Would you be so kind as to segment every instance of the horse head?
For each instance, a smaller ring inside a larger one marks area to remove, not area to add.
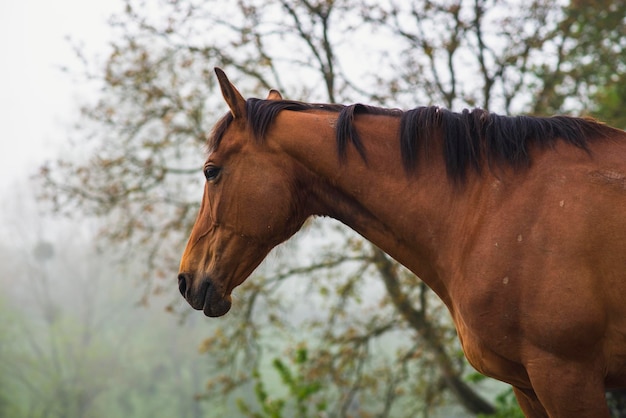
[[[242,283],[262,261],[272,248],[288,238],[298,230],[308,216],[302,212],[299,197],[295,164],[282,154],[276,145],[256,137],[248,122],[246,101],[221,70],[216,68],[220,87],[230,112],[219,121],[208,139],[208,157],[204,165],[205,187],[200,209],[181,260],[178,278],[179,290],[194,309],[201,310],[209,317],[225,315],[231,307],[231,291]],[[272,89],[267,100],[282,100],[280,94]]]

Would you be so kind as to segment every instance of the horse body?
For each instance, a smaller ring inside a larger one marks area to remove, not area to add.
[[[471,241],[448,260],[457,266],[457,272],[449,272],[453,316],[468,360],[482,373],[510,383],[515,387],[523,409],[530,416],[548,416],[608,416],[604,400],[604,385],[626,386],[626,312],[623,301],[626,290],[625,270],[626,222],[622,214],[626,208],[626,193],[613,184],[598,184],[598,174],[607,167],[604,160],[613,158],[592,147],[592,157],[586,153],[560,143],[555,150],[534,154],[532,169],[503,180],[494,179],[481,196],[486,206],[471,205],[471,209],[482,213],[485,218],[456,232],[471,235]],[[623,165],[609,165],[624,170]],[[626,155],[623,145],[621,155]]]
[[[621,301],[626,292],[626,192],[623,183],[626,161],[620,161],[619,155],[626,156],[626,142],[608,149],[603,142],[586,151],[558,142],[552,150],[537,150],[532,154],[533,169],[517,171],[509,168],[471,175],[462,188],[440,180],[446,178],[441,156],[431,154],[414,176],[407,176],[401,167],[394,136],[386,139],[375,131],[397,132],[397,127],[385,127],[383,116],[363,117],[357,126],[372,157],[365,162],[353,152],[343,165],[336,163],[316,169],[316,177],[333,180],[316,200],[323,202],[316,214],[330,215],[344,222],[409,268],[433,288],[447,305],[454,319],[466,355],[474,367],[483,373],[528,390],[533,387],[527,365],[535,363],[539,373],[554,369],[553,361],[571,359],[567,367],[574,374],[574,364],[585,363],[574,378],[577,387],[595,373],[604,373],[618,385],[626,385],[626,309]],[[291,140],[287,153],[306,167],[315,167],[319,156],[329,153],[330,141],[317,129]],[[311,115],[285,115],[303,127]],[[270,133],[268,142],[288,143],[288,138],[275,137]],[[598,396],[603,396],[603,387],[598,387]],[[541,356],[545,363],[536,363]],[[612,355],[617,361],[607,361]]]
[[[179,288],[193,307],[215,317],[228,312],[232,289],[242,283],[273,247],[293,235],[309,216],[330,216],[344,222],[416,274],[440,296],[451,313],[467,358],[478,371],[513,385],[522,408],[528,416],[609,416],[603,394],[606,387],[626,385],[626,222],[626,135],[621,131],[592,125],[599,137],[577,146],[557,138],[546,145],[528,145],[528,168],[484,157],[483,167],[465,167],[460,181],[450,180],[450,166],[444,163],[450,150],[440,129],[432,130],[428,148],[415,155],[414,167],[408,169],[397,141],[402,129],[399,113],[363,112],[351,120],[352,145],[335,150],[334,138],[343,125],[341,114],[334,109],[286,105],[267,122],[260,139],[249,125],[249,107],[223,74],[218,71],[221,87],[232,114],[214,132],[206,170],[207,180],[202,206],[180,265]],[[268,99],[281,99],[275,92]]]

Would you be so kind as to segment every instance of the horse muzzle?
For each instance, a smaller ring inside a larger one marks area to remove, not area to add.
[[[220,291],[213,281],[207,277],[202,277],[199,285],[193,286],[194,275],[190,273],[180,273],[178,276],[178,284],[180,293],[194,309],[203,311],[206,316],[211,317],[217,317],[225,315],[231,308],[232,301],[230,295]]]

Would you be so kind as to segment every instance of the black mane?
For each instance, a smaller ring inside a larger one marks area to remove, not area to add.
[[[543,147],[553,147],[556,141],[560,140],[587,151],[589,140],[596,138],[606,136],[610,128],[594,119],[563,116],[543,117],[521,116],[503,116],[480,109],[467,110],[457,113],[436,107],[420,107],[404,112],[401,118],[400,137],[401,153],[405,170],[410,171],[415,169],[420,151],[427,152],[439,131],[442,139],[445,162],[448,175],[455,180],[464,180],[469,167],[479,172],[484,163],[505,163],[517,168],[530,165],[529,146],[536,145]]]
[[[246,101],[247,122],[253,134],[258,141],[262,141],[266,134],[270,126],[274,121],[279,112],[284,110],[299,111],[322,110],[333,112],[338,112],[345,106],[334,104],[316,104],[286,100],[263,100],[255,98],[251,98]],[[215,126],[212,131],[207,142],[207,148],[210,150],[217,148],[227,128],[233,120],[233,115],[229,112],[220,119]]]
[[[299,111],[319,110],[339,113],[336,125],[336,142],[338,155],[341,161],[345,158],[347,146],[351,143],[366,162],[367,160],[365,149],[353,120],[360,114],[383,115],[400,118],[400,132],[399,143],[403,164],[407,172],[415,170],[421,153],[427,156],[435,141],[443,141],[443,150],[447,173],[453,180],[464,181],[469,167],[480,173],[484,163],[505,163],[515,167],[522,167],[530,165],[529,146],[552,147],[558,139],[588,151],[588,144],[591,139],[608,135],[609,127],[592,119],[563,116],[545,117],[519,116],[502,116],[479,109],[467,110],[458,113],[437,107],[420,107],[406,111],[355,104],[347,106],[332,104],[315,104],[283,100],[264,100],[251,98],[246,101],[248,124],[256,140],[262,141],[279,112],[284,110]],[[216,125],[206,145],[215,150],[233,118],[229,112]]]

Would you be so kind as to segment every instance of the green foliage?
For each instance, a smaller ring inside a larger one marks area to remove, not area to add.
[[[596,104],[593,115],[606,123],[621,129],[626,129],[626,112],[623,111],[626,107],[626,68],[624,73],[620,75],[614,74],[612,78],[613,82],[599,89],[594,98]]]
[[[495,399],[495,403],[496,413],[491,415],[478,415],[479,418],[523,418],[525,417],[520,408],[512,388],[510,387],[497,395]]]
[[[495,396],[494,405],[496,412],[493,414],[478,414],[477,418],[524,418],[524,415],[519,406],[513,390],[511,386],[507,386]],[[480,373],[472,373],[465,378],[470,382],[475,383],[479,383],[487,381],[489,379]]]
[[[272,363],[272,368],[279,376],[282,385],[287,391],[287,397],[275,397],[268,393],[267,386],[257,368],[252,375],[255,382],[255,393],[257,402],[261,409],[261,412],[254,412],[252,407],[243,399],[239,398],[237,404],[241,412],[252,418],[282,418],[296,416],[304,418],[309,417],[319,417],[320,413],[327,410],[327,401],[314,397],[322,388],[321,382],[316,380],[310,381],[306,372],[308,364],[308,352],[305,346],[298,347],[294,354],[289,360],[292,365],[288,365],[282,360],[276,357]]]

